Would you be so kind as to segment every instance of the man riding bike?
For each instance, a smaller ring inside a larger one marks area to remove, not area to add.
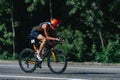
[[[41,41],[41,45],[40,46],[38,51],[37,49],[37,51],[36,54],[37,52],[36,56],[38,60],[42,61],[43,60],[40,55],[42,52],[42,51],[44,48],[47,40],[59,41],[59,38],[56,37],[56,28],[57,28],[59,24],[59,20],[54,18],[49,21],[51,22],[43,22],[39,24],[39,25],[32,28],[31,33],[32,36],[40,41]]]

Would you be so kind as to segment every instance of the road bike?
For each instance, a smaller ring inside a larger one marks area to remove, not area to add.
[[[45,60],[46,57],[46,60],[48,67],[50,70],[51,71],[54,73],[62,73],[66,70],[67,66],[67,60],[63,50],[59,49],[54,49],[53,44],[49,41],[47,41],[45,48],[42,50],[44,50],[44,54],[41,54],[43,59],[44,56],[44,60],[43,61],[39,61],[36,57],[37,48],[38,50],[39,48],[40,42],[34,38],[30,35],[29,34],[29,39],[31,43],[30,43],[32,46],[32,48],[26,48],[21,51],[18,57],[19,65],[21,69],[22,70],[27,73],[31,73],[37,69],[35,68],[41,68],[41,65]],[[61,41],[57,42],[57,43],[61,43],[59,42]]]

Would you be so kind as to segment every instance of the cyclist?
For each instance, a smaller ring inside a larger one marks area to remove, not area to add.
[[[36,54],[37,52],[36,56],[38,59],[38,60],[42,61],[43,60],[40,55],[42,51],[43,50],[47,40],[52,40],[56,41],[54,40],[59,41],[59,37],[58,39],[55,35],[56,33],[56,29],[59,25],[59,20],[54,18],[49,21],[51,22],[43,22],[39,24],[39,25],[32,28],[31,33],[32,36],[40,41],[41,41],[41,45],[40,45],[39,50],[37,50]]]

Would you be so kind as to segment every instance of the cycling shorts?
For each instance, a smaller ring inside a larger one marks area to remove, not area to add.
[[[39,34],[34,30],[32,30],[31,33],[32,36],[37,39],[37,38]]]

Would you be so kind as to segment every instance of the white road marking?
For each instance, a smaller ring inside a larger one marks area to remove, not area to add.
[[[1,78],[16,78],[29,79],[42,79],[47,80],[45,79],[54,80],[89,80],[87,79],[78,79],[66,78],[62,78],[50,77],[41,77],[29,76],[22,76],[10,75],[0,75]]]

